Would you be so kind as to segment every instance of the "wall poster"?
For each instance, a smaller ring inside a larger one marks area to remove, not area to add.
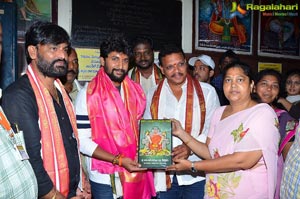
[[[239,54],[252,54],[253,16],[253,11],[249,10],[246,10],[246,4],[252,4],[253,0],[196,0],[196,16],[195,25],[196,29],[195,48],[197,50],[201,50],[218,51],[223,52],[229,49],[233,50]]]
[[[258,50],[258,55],[264,56],[279,57],[292,58],[296,59],[300,59],[300,19],[298,5],[299,0],[275,0],[273,1],[269,0],[260,2],[261,8],[259,15]]]

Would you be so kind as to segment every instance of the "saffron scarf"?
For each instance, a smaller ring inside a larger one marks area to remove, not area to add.
[[[201,87],[199,81],[193,78],[188,74],[187,75],[187,95],[186,106],[185,127],[185,131],[189,133],[191,133],[193,117],[193,105],[194,87],[195,89],[198,97],[200,109],[201,122],[199,135],[200,135],[204,127],[205,117],[206,114],[205,101]],[[158,87],[154,93],[152,100],[150,109],[151,113],[153,119],[158,119],[158,115],[159,101],[160,95],[164,81],[161,81],[158,86]]]
[[[103,67],[101,67],[96,76],[89,84],[87,90],[87,104],[92,134],[92,138],[100,147],[102,149],[114,155],[121,154],[133,160],[136,160],[137,148],[137,143],[139,134],[138,127],[138,120],[142,118],[146,103],[145,95],[140,85],[136,84],[126,76],[121,85],[124,92],[124,103],[119,91],[114,85],[108,76],[105,72]],[[112,174],[118,171],[123,189],[123,198],[126,199],[136,198],[147,199],[156,194],[155,193],[153,180],[153,176],[151,172],[134,172],[130,173],[125,169],[117,165],[113,165],[112,163],[99,160],[92,158],[92,169],[101,173]]]
[[[153,65],[154,75],[156,85],[158,84],[163,77],[163,74],[162,73],[156,64]],[[140,83],[140,74],[141,76],[139,69],[136,67],[133,71],[131,75],[131,80],[132,78],[135,82]]]
[[[69,192],[69,172],[68,163],[60,128],[58,120],[54,106],[52,97],[47,88],[43,84],[40,80],[35,72],[29,64],[26,73],[28,76],[29,80],[34,92],[36,99],[38,108],[39,122],[41,134],[41,140],[43,165],[48,174],[56,188],[60,192],[61,192],[66,198]],[[72,105],[72,103],[59,79],[56,79],[55,82],[56,87],[60,90],[66,110],[70,119],[74,134],[78,144],[78,136],[77,131],[76,120]]]
[[[201,122],[199,134],[201,134],[202,131],[204,127],[205,117],[206,113],[205,102],[201,86],[200,85],[199,81],[193,78],[188,74],[187,75],[187,92],[185,120],[185,130],[186,132],[191,133],[193,117],[193,105],[194,87],[195,89],[198,97],[200,109]],[[160,95],[164,81],[164,80],[159,83],[159,84],[152,98],[152,100],[150,108],[151,114],[153,119],[158,119],[158,115],[159,101]],[[166,185],[169,190],[171,187],[171,180],[169,175],[167,175],[166,178]]]

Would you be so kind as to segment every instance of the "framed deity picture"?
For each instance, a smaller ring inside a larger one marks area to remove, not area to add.
[[[195,15],[195,30],[195,49],[199,50],[218,51],[223,52],[229,49],[233,50],[239,54],[245,54],[249,55],[252,54],[253,13],[254,12],[246,9],[246,5],[251,4],[254,0],[196,0]]]
[[[258,47],[258,55],[262,56],[279,57],[298,59],[300,59],[300,17],[298,7],[298,0],[283,0],[279,1],[275,1],[273,4],[269,3],[267,5],[265,1],[260,2],[261,8],[259,14]]]
[[[166,119],[161,119],[159,120],[140,120],[140,129],[138,149],[138,161],[141,165],[142,168],[162,169],[172,164],[172,158],[171,154],[172,150],[172,130],[171,121]]]

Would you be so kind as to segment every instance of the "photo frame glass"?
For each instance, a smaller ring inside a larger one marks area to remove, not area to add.
[[[260,1],[261,9],[259,13],[258,38],[258,56],[280,57],[287,58],[300,59],[300,17],[298,7],[298,0],[281,0],[279,1]]]
[[[218,51],[223,52],[229,49],[233,50],[239,54],[252,54],[253,13],[254,12],[245,9],[246,5],[254,2],[250,0],[196,0],[195,23],[196,31],[195,45],[195,49],[199,50]]]

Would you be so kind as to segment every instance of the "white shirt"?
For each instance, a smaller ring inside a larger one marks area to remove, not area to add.
[[[147,93],[149,89],[155,86],[156,86],[155,76],[154,72],[154,68],[153,66],[152,73],[148,78],[145,78],[139,71],[140,75],[140,81],[139,83],[142,87],[145,93]],[[132,73],[135,68],[133,68],[128,71],[128,76],[131,78]]]
[[[293,103],[299,101],[300,101],[300,95],[294,95],[292,96],[287,96],[286,99],[288,101],[291,103]]]
[[[90,123],[89,118],[88,120],[87,102],[86,100],[87,96],[86,91],[87,93],[87,83],[79,92],[76,99],[75,109],[76,111],[76,116],[78,131],[78,137],[80,141],[80,152],[87,156],[85,156],[85,162],[86,164],[89,177],[90,180],[97,183],[106,184],[111,186],[111,182],[110,175],[108,174],[102,174],[95,170],[92,170],[92,159],[91,157],[95,150],[98,145],[98,144],[93,141],[92,139]],[[122,196],[122,188],[119,180],[118,173],[115,173],[117,179],[115,179],[117,194],[118,195],[114,195],[115,198],[121,196]],[[124,94],[121,86],[121,96],[123,100],[124,98]]]
[[[193,111],[193,122],[192,126],[191,135],[205,144],[209,128],[210,121],[213,113],[216,108],[220,106],[219,100],[216,92],[214,88],[208,83],[200,82],[205,101],[206,111],[205,121],[203,131],[199,136],[200,127],[201,123],[200,109],[198,97],[194,88]],[[182,93],[181,97],[178,101],[174,95],[167,81],[168,80],[164,80],[160,96],[159,102],[158,115],[158,119],[169,118],[174,118],[180,121],[184,129],[185,125],[185,122],[187,86],[187,80],[182,86]],[[197,177],[189,175],[181,175],[177,174],[178,185],[190,185],[200,181],[205,180],[205,177],[197,176]],[[166,191],[165,175],[165,171],[156,171],[155,174],[155,185],[156,191]],[[152,98],[154,93],[158,86],[150,89],[147,95],[147,104],[144,116],[145,119],[152,119],[150,109]],[[182,144],[182,141],[178,137],[173,136],[173,147],[175,147]],[[197,155],[191,155],[188,159],[192,161],[197,161],[201,160]],[[172,181],[172,175],[171,178]]]

